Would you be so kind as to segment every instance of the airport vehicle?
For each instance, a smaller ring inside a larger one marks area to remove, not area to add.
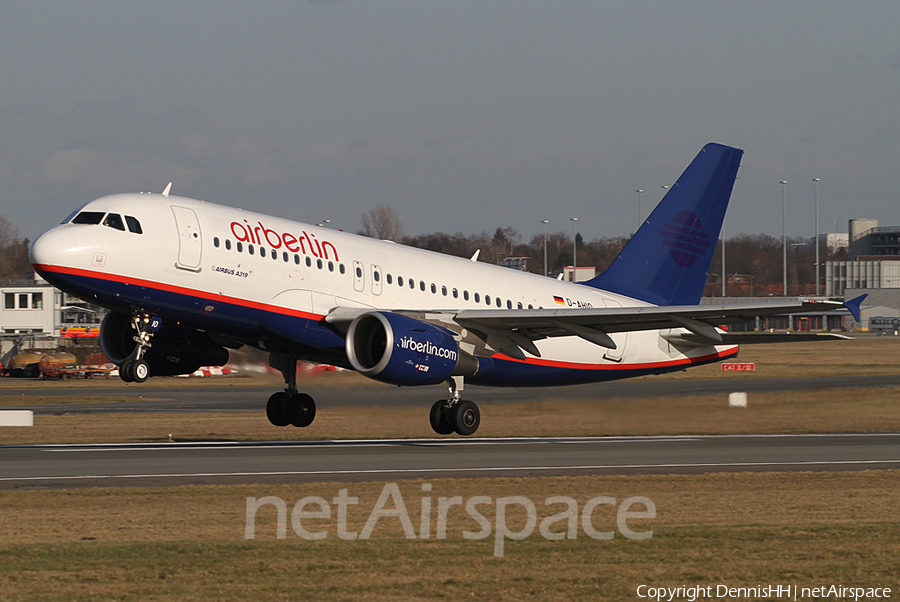
[[[448,384],[448,395],[433,404],[429,418],[436,433],[471,435],[481,423],[478,405],[460,397],[465,384],[520,387],[576,384],[675,371],[737,356],[738,348],[717,325],[739,322],[749,316],[834,309],[842,304],[825,302],[698,306],[743,151],[712,143],[704,147],[608,269],[588,282],[570,283],[465,259],[205,202],[162,194],[118,194],[91,201],[32,243],[31,260],[37,272],[60,289],[111,309],[101,326],[101,347],[125,380],[144,381],[151,375],[187,374],[202,365],[222,365],[228,358],[227,349],[248,345],[270,352],[270,364],[284,374],[286,389],[271,396],[265,409],[272,424],[306,426],[315,418],[315,400],[296,389],[296,363],[299,359],[351,368],[372,379],[400,386]],[[858,299],[845,305],[858,312]]]

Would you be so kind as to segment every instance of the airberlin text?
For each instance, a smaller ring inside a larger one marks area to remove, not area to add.
[[[307,540],[322,540],[328,537],[330,528],[334,527],[338,538],[345,540],[366,540],[371,537],[380,519],[397,519],[399,525],[392,520],[382,522],[382,530],[388,525],[402,528],[406,539],[448,539],[448,521],[455,525],[470,519],[479,530],[470,531],[463,528],[461,535],[466,540],[482,540],[494,536],[493,556],[503,557],[506,542],[523,540],[532,535],[538,523],[538,506],[525,496],[510,496],[493,499],[488,496],[475,496],[464,501],[461,496],[438,497],[435,504],[431,495],[425,495],[420,499],[418,534],[397,483],[386,483],[364,524],[358,510],[348,508],[359,505],[359,498],[348,496],[348,489],[341,489],[331,502],[319,496],[306,496],[297,501],[290,515],[292,529],[301,538]],[[617,504],[615,497],[599,496],[588,500],[581,508],[574,498],[566,496],[554,496],[544,499],[544,506],[555,513],[547,515],[539,524],[539,533],[546,540],[578,539],[579,522],[584,535],[597,540],[613,540],[616,526],[621,535],[630,540],[648,540],[652,538],[653,530],[633,530],[640,527],[628,521],[656,518],[656,507],[650,499],[642,496],[630,497]],[[255,539],[257,513],[262,507],[273,506],[276,511],[276,538],[285,540],[287,532],[287,505],[283,499],[273,496],[246,498],[245,539]],[[422,492],[432,492],[431,483],[421,483]],[[264,516],[271,517],[270,511],[263,510]],[[363,524],[361,531],[350,530]],[[607,522],[608,531],[602,530]]]
[[[451,360],[456,360],[458,355],[456,350],[440,347],[435,345],[429,341],[417,341],[409,337],[402,337],[397,341],[401,348],[413,351],[420,354],[431,355]]]
[[[293,253],[300,253],[318,258],[331,259],[339,261],[338,254],[333,242],[317,240],[316,235],[302,231],[299,237],[287,232],[281,233],[266,227],[260,222],[255,225],[250,224],[246,219],[242,223],[235,221],[230,224],[231,233],[239,241],[261,245],[267,245],[273,249],[279,249],[284,248]]]

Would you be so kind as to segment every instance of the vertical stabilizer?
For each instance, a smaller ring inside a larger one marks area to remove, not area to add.
[[[742,155],[742,150],[713,143],[705,146],[668,192],[607,270],[584,284],[658,305],[692,305],[698,303],[702,295]]]

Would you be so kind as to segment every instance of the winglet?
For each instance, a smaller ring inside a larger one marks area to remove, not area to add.
[[[861,303],[869,294],[863,294],[849,301],[846,301],[842,304],[850,311],[856,322],[861,322]]]

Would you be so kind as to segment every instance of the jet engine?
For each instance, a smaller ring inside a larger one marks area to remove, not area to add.
[[[220,366],[226,364],[229,357],[227,349],[211,340],[205,333],[191,329],[164,325],[152,336],[151,347],[144,352],[143,359],[148,363],[152,376],[171,376],[191,373],[203,366]],[[138,334],[129,315],[117,312],[110,312],[101,323],[100,342],[103,352],[110,361],[119,365],[132,357],[137,347],[137,343],[134,339]]]
[[[365,376],[386,383],[404,386],[437,384],[447,381],[451,375],[472,375],[478,371],[478,360],[460,351],[452,332],[446,329],[399,314],[390,312],[369,312],[355,318],[348,329],[346,339],[346,351],[352,367]]]

